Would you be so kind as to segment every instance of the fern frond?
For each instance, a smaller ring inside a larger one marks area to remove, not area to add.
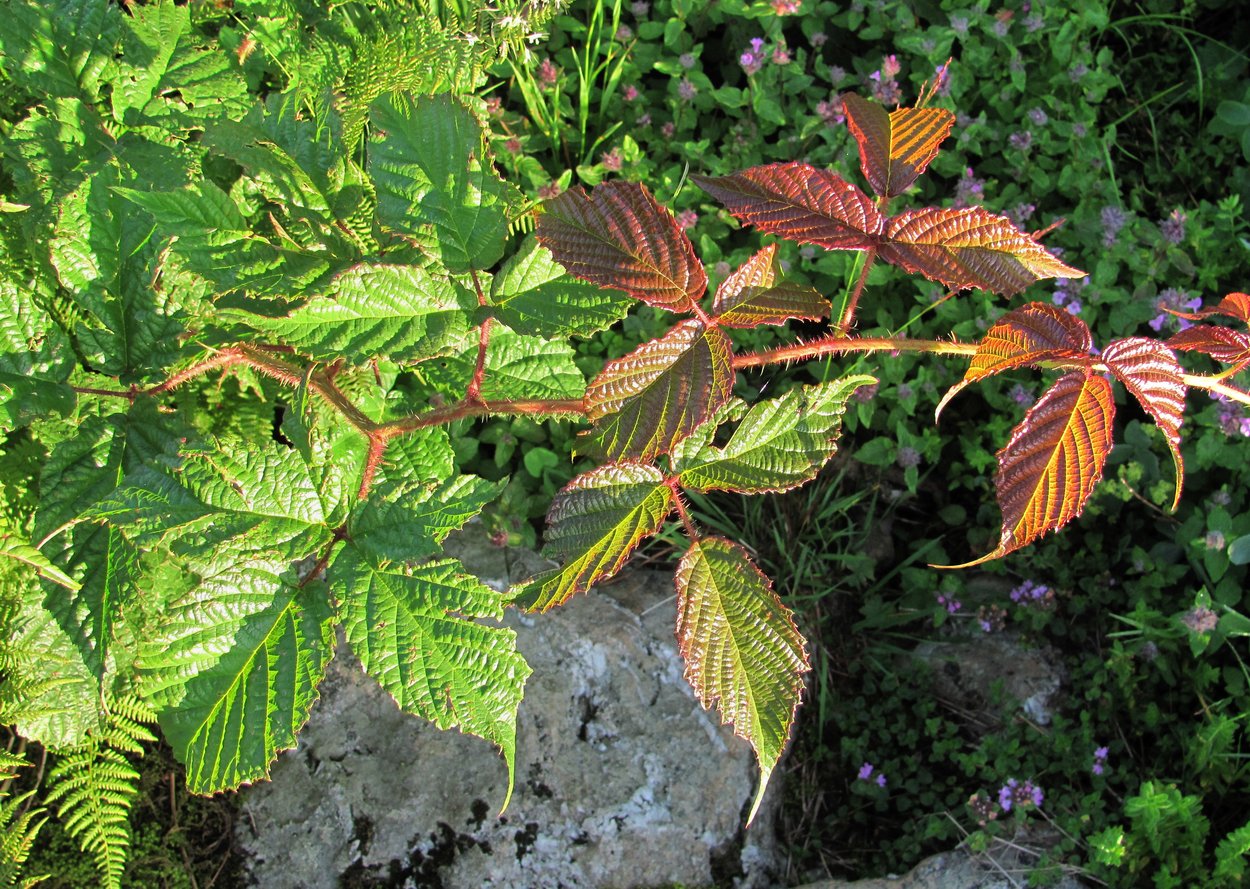
[[[142,754],[142,742],[156,740],[144,724],[155,721],[153,712],[136,697],[126,696],[110,700],[110,711],[101,728],[91,734],[86,743],[58,751],[58,761],[48,775],[48,791],[45,798],[49,805],[59,803],[56,816],[84,852],[93,855],[107,887],[114,889],[120,885],[130,846],[129,810],[137,791],[138,774],[124,753]]]
[[[35,885],[41,878],[21,876],[25,863],[31,852],[39,830],[46,821],[46,810],[41,807],[26,807],[27,802],[35,794],[33,790],[23,794],[6,798],[7,794],[0,794],[0,887],[27,887]],[[0,750],[0,781],[9,781],[16,777],[18,769],[29,764],[25,758]]]

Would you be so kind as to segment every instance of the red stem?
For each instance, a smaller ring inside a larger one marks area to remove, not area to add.
[[[865,287],[869,273],[875,261],[877,253],[875,247],[866,249],[865,256],[865,262],[845,309],[836,329],[844,334],[851,329],[859,300]]]
[[[827,355],[848,353],[884,351],[897,352],[924,352],[947,355],[973,356],[977,350],[977,344],[917,339],[896,339],[888,337],[867,337],[849,338],[839,334],[822,339],[754,353],[733,356],[733,366],[735,370],[801,360]]]

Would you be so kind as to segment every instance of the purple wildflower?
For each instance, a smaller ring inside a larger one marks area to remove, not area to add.
[[[952,14],[949,20],[950,26],[955,33],[961,35],[967,35],[969,28],[969,20],[967,16],[962,14]]]
[[[680,65],[687,70],[692,69],[696,63],[696,57],[691,53],[683,53],[678,60]]]
[[[739,64],[748,76],[755,74],[763,67],[763,62],[760,56],[749,50],[742,53],[739,59]]]
[[[694,226],[698,220],[698,215],[695,211],[687,209],[678,213],[676,217],[676,221],[679,227],[683,230],[687,230]]]
[[[714,273],[721,278],[727,277],[731,271],[731,267],[729,263],[723,260],[720,260],[714,266]]]
[[[1007,614],[1005,610],[996,604],[992,604],[978,609],[977,620],[982,631],[988,634],[1002,631],[1005,627]]]
[[[649,13],[650,7],[650,3],[645,0],[636,0],[631,5],[631,10],[636,18],[643,18]]]
[[[1048,122],[1048,115],[1044,109],[1039,107],[1031,109],[1028,113],[1029,118],[1035,126],[1042,127],[1046,126]]]
[[[1010,24],[1009,20],[997,19],[992,27],[993,33],[1000,38],[1005,38],[1009,32]]]
[[[831,100],[817,102],[816,111],[819,117],[829,126],[839,125],[845,122],[845,116],[843,104],[840,96],[835,95]]]
[[[553,86],[557,83],[560,70],[550,58],[546,58],[541,63],[538,70],[538,79],[541,84],[548,87]]]
[[[1184,330],[1192,326],[1192,321],[1172,314],[1166,310],[1195,312],[1202,306],[1202,300],[1200,296],[1189,297],[1186,292],[1175,288],[1167,288],[1159,294],[1157,306],[1162,311],[1147,323],[1155,332],[1160,332],[1166,327],[1170,330]]]
[[[1091,767],[1091,772],[1095,775],[1100,776],[1104,774],[1106,763],[1108,756],[1108,747],[1103,746],[1095,749],[1094,754],[1094,761]]]
[[[829,71],[829,75],[831,83],[836,86],[847,78],[847,72],[841,66],[835,65],[830,67]]]
[[[671,139],[675,132],[675,125],[673,121],[668,121],[661,125],[661,135],[666,139]]]
[[[608,171],[617,172],[621,170],[623,165],[623,157],[619,148],[615,146],[610,152],[606,152],[601,155],[601,161],[603,165]]]
[[[1030,203],[1019,203],[1005,214],[1019,228],[1023,228],[1036,209],[1035,205]]]
[[[899,449],[896,458],[896,462],[899,467],[904,469],[918,466],[921,461],[921,456],[918,450],[909,446],[904,446]]]
[[[627,25],[621,23],[615,35],[617,41],[624,43],[628,42],[633,38],[634,34],[631,28]]]
[[[1178,209],[1174,209],[1169,216],[1160,225],[1161,234],[1165,241],[1172,244],[1179,244],[1185,239],[1185,224],[1188,216]]]
[[[634,84],[628,84],[624,87],[623,94],[624,101],[629,102],[634,102],[639,98],[640,92]]]
[[[1025,130],[1013,133],[1008,138],[1008,143],[1011,148],[1020,151],[1026,151],[1031,147],[1032,139],[1031,131]]]
[[[1250,417],[1246,417],[1240,405],[1226,396],[1216,393],[1211,393],[1211,397],[1219,403],[1218,410],[1218,422],[1221,429],[1228,435],[1239,435],[1243,437],[1250,437]]]
[[[647,112],[638,117],[637,123],[638,128],[646,128],[650,126],[652,122],[651,113]]]
[[[871,83],[870,90],[874,99],[884,105],[897,104],[901,101],[902,95],[901,88],[896,80],[883,76],[883,71],[874,71],[869,77]]]
[[[1081,81],[1089,72],[1088,67],[1082,62],[1078,62],[1069,70],[1069,78],[1074,83]]]
[[[1205,634],[1214,631],[1218,623],[1218,616],[1212,609],[1202,606],[1196,606],[1182,616],[1181,620],[1191,631],[1197,634]]]
[[[683,101],[688,102],[692,100],[697,93],[697,89],[691,81],[687,78],[683,78],[680,82],[677,90],[679,98]]]
[[[949,597],[944,594],[937,594],[936,599],[937,603],[944,608],[949,614],[954,614],[962,609],[962,603],[953,597]]]
[[[896,55],[892,54],[883,58],[880,70],[883,77],[893,79],[901,72],[901,66],[897,59]]]
[[[875,769],[875,767],[870,763],[864,762],[861,766],[856,777],[860,780],[868,780],[872,775]]]
[[[1008,393],[1010,398],[1019,405],[1024,406],[1030,406],[1034,403],[1035,399],[1034,395],[1030,392],[1021,384],[1017,383],[1013,387]]]
[[[985,181],[976,178],[972,168],[967,167],[956,186],[954,202],[956,208],[967,207],[980,202],[983,198]]]
[[[1049,587],[1030,580],[1026,581],[1010,591],[1009,597],[1016,604],[1026,606],[1035,606],[1042,609],[1048,609],[1054,606],[1055,598],[1054,591]]]
[[[1122,208],[1112,205],[1103,208],[1101,212],[1101,221],[1103,229],[1102,241],[1104,245],[1110,247],[1116,242],[1119,232],[1129,220],[1129,215]]]
[[[1224,534],[1218,530],[1212,530],[1207,533],[1204,539],[1204,545],[1208,550],[1219,551],[1223,550],[1226,545],[1226,539]]]
[[[791,60],[790,53],[786,47],[779,45],[774,48],[771,59],[774,65],[787,65]]]
[[[887,783],[887,779],[885,775],[879,773],[875,779],[875,783],[880,787],[884,788]]]
[[[1030,781],[1020,782],[1012,778],[999,790],[998,797],[999,804],[1003,811],[1010,811],[1016,807],[1023,808],[1029,806],[1040,807],[1044,799],[1043,791]]]
[[[813,48],[820,48],[827,42],[828,36],[824,32],[818,31],[812,34],[810,38],[810,43]]]
[[[1028,33],[1033,33],[1039,30],[1043,27],[1044,23],[1043,16],[1039,13],[1033,13],[1025,18],[1024,23],[1025,28]]]

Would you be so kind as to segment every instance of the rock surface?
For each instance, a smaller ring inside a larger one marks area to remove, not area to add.
[[[798,889],[1019,889],[1027,884],[1027,867],[1013,857],[991,859],[988,855],[974,856],[965,851],[959,850],[932,856],[924,860],[903,876],[846,881],[842,880],[829,880],[806,884]],[[1083,889],[1083,885],[1073,877],[1066,875],[1055,884],[1056,889]]]
[[[627,572],[621,579],[539,617],[509,614],[521,651],[533,668],[519,716],[516,789],[506,814],[497,815],[506,789],[506,766],[490,743],[454,732],[442,732],[400,711],[343,647],[333,663],[298,748],[279,757],[270,782],[246,789],[238,837],[247,854],[253,886],[299,889],[354,887],[637,887],[710,884],[735,878],[740,886],[770,886],[773,851],[769,812],[762,812],[748,835],[741,828],[756,776],[753,752],[698,703],[684,680],[674,638],[671,574]],[[464,564],[495,587],[532,571],[534,556],[488,547],[478,533],[457,543]]]

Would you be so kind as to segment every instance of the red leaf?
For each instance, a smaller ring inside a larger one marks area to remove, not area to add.
[[[1181,351],[1196,351],[1210,356],[1223,363],[1234,365],[1239,365],[1250,362],[1250,336],[1230,328],[1211,325],[1198,325],[1179,332],[1168,339],[1166,344],[1173,349]]]
[[[658,204],[644,186],[626,181],[600,184],[588,197],[582,188],[575,187],[546,202],[537,223],[537,238],[572,275],[603,287],[623,290],[649,305],[676,312],[690,312],[707,289],[707,277],[690,241],[667,209]]]
[[[998,456],[999,467],[996,477],[997,498],[1003,515],[1000,543],[994,551],[965,565],[941,567],[970,567],[1005,555],[1066,524],[1080,514],[1101,474],[1112,443],[1112,421],[1114,414],[1111,384],[1105,376],[1076,371],[1059,378],[1028,412]]]
[[[1233,318],[1250,324],[1250,295],[1239,292],[1233,292],[1224,297],[1217,306],[1204,309],[1194,313],[1184,312],[1161,306],[1163,310],[1173,315],[1190,320],[1202,320],[1216,314]]]
[[[589,416],[596,424],[589,434],[599,452],[610,459],[647,460],[668,451],[730,398],[735,377],[732,362],[732,345],[727,334],[718,327],[707,327],[692,318],[677,325],[659,339],[649,341],[622,358],[609,362],[587,389],[584,401]]]
[[[918,272],[953,289],[974,287],[1006,295],[1013,295],[1040,279],[1052,277],[1081,278],[1087,273],[1062,263],[1031,236],[1021,231],[1008,219],[977,207],[950,209],[929,207],[904,212],[890,219],[880,251],[881,257],[912,272]]]
[[[691,176],[698,185],[718,199],[738,219],[761,230],[801,243],[811,243],[831,249],[869,249],[884,229],[885,220],[871,199],[858,188],[835,174],[803,163],[789,162],[754,167],[723,177]]]
[[[724,281],[718,289],[713,306],[713,313],[720,325],[739,328],[751,328],[766,324],[779,325],[792,318],[818,320],[829,315],[829,301],[813,288],[781,279],[781,270],[776,259],[776,243],[763,248]]]
[[[970,384],[1006,370],[1027,366],[1036,366],[1043,361],[1062,360],[1081,362],[1087,367],[1092,365],[1092,339],[1089,329],[1082,320],[1051,304],[1035,302],[1010,311],[990,327],[977,349],[963,379],[949,390],[938,405],[935,414],[935,421],[948,402],[959,392]]]
[[[842,97],[848,123],[859,148],[861,169],[876,194],[887,197],[892,197],[903,193],[927,167],[936,155],[940,144],[949,134],[956,117],[948,110],[936,108],[901,108],[889,113],[881,106],[849,92]]]
[[[1138,401],[1163,432],[1173,458],[1177,480],[1172,510],[1176,509],[1180,499],[1183,482],[1183,461],[1180,449],[1180,430],[1183,420],[1186,389],[1182,370],[1172,350],[1158,340],[1135,337],[1111,342],[1102,353],[1102,358],[1108,368]]]

